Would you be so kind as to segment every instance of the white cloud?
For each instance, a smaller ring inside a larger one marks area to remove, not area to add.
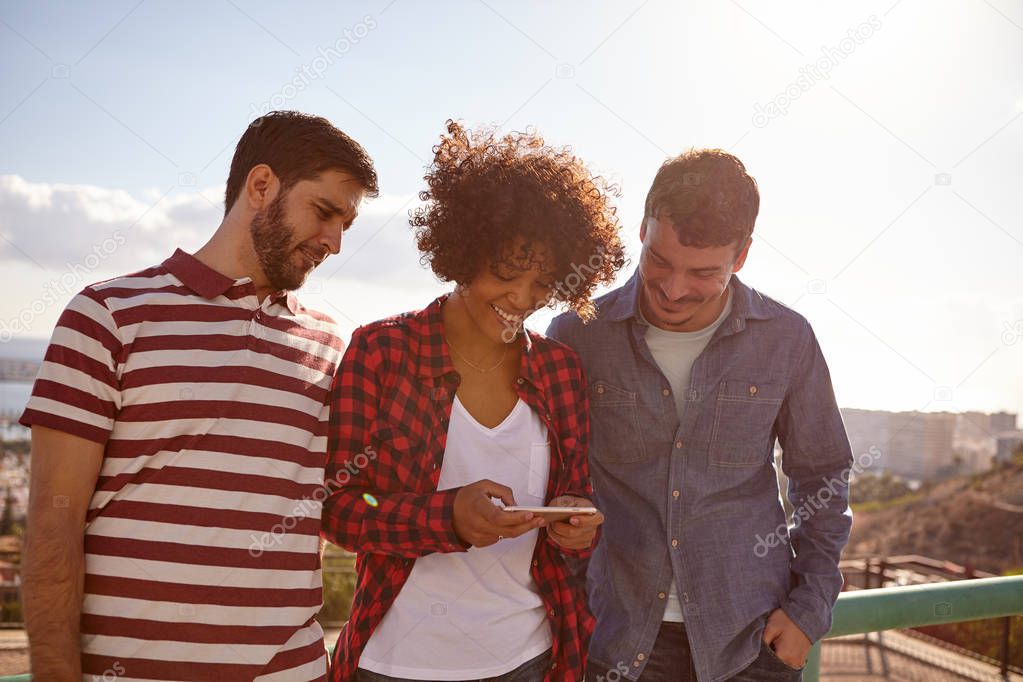
[[[34,183],[15,175],[3,175],[0,181],[0,261],[33,264],[45,270],[54,269],[62,272],[70,266],[81,265],[104,241],[118,236],[119,248],[104,255],[98,273],[138,269],[166,257],[175,244],[195,245],[219,224],[220,210],[196,192],[177,194],[165,191],[154,198],[139,199],[122,190],[85,185]]]
[[[158,189],[145,190],[139,198],[123,190],[84,185],[35,183],[16,175],[0,176],[0,279],[9,295],[0,300],[0,329],[6,337],[47,337],[68,300],[86,284],[158,264],[179,247],[194,252],[214,233],[223,216],[222,187]],[[402,310],[421,307],[447,288],[421,267],[407,213],[416,203],[415,196],[383,196],[365,203],[353,228],[346,235],[341,254],[331,257],[315,272],[299,296],[308,305],[333,315],[347,334],[356,325]]]

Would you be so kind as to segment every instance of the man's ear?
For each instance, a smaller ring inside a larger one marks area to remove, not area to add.
[[[732,272],[737,273],[743,266],[748,255],[749,250],[752,243],[752,239],[750,236],[745,245],[739,253],[732,267]]]
[[[244,196],[250,208],[255,211],[264,210],[277,195],[280,185],[279,180],[268,164],[258,164],[251,169],[247,175],[244,190]]]

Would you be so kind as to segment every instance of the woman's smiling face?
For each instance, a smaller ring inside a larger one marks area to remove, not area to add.
[[[536,310],[548,304],[555,286],[553,275],[541,268],[550,249],[543,245],[532,246],[532,257],[529,264],[518,265],[512,260],[501,262],[492,267],[489,263],[483,267],[472,281],[459,289],[470,318],[481,332],[491,340],[504,343],[512,343],[521,331],[525,319]],[[522,253],[522,243],[516,243],[510,253]]]

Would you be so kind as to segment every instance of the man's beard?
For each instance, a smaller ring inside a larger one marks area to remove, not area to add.
[[[295,232],[285,221],[283,200],[287,193],[283,193],[274,199],[266,210],[258,212],[254,217],[250,225],[252,244],[264,274],[270,286],[275,290],[291,291],[299,288],[304,283],[309,271],[295,266],[292,261],[294,250]]]

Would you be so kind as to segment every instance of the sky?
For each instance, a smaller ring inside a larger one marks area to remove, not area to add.
[[[194,252],[216,230],[223,213],[223,190],[234,146],[248,122],[270,109],[295,109],[325,116],[367,147],[380,173],[381,197],[365,204],[340,253],[322,265],[298,294],[304,303],[334,316],[346,338],[358,324],[424,305],[449,288],[421,266],[407,221],[446,118],[513,131],[534,129],[553,145],[567,145],[595,171],[619,185],[618,210],[631,261],[619,276],[622,283],[636,267],[643,199],[659,164],[689,147],[723,147],[740,157],[759,184],[762,205],[742,280],[808,317],[826,355],[840,406],[888,410],[1023,411],[1023,10],[1008,0],[805,2],[622,0],[616,2],[380,1],[337,3],[129,1],[96,3],[12,2],[0,3],[0,287],[0,352],[48,337],[64,305],[86,284],[159,263],[178,247]],[[541,310],[529,324],[542,331],[553,313]]]

